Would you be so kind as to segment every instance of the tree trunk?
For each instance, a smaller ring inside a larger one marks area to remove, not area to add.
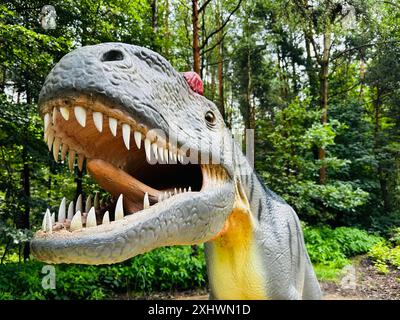
[[[157,0],[152,0],[151,3],[152,21],[152,27],[154,34],[156,34],[158,30],[157,12]]]
[[[249,114],[248,124],[247,128],[251,129],[255,129],[255,110],[252,99],[252,77],[251,58],[251,54],[250,50],[248,50],[247,61],[248,77],[247,90],[246,97],[248,108],[248,116]]]
[[[305,33],[306,60],[306,71],[308,76],[309,82],[310,93],[313,99],[314,102],[317,97],[318,95],[318,81],[316,73],[314,67],[311,52],[311,44],[309,39],[307,35]]]
[[[166,45],[164,49],[165,50],[165,54],[168,59],[170,59],[170,39],[169,20],[170,11],[169,4],[169,0],[166,0],[165,5],[165,17],[164,21],[165,29]]]
[[[24,203],[24,214],[22,224],[22,228],[29,230],[30,228],[30,202],[31,198],[30,187],[30,174],[29,159],[28,146],[29,126],[30,120],[29,116],[28,107],[26,109],[27,111],[25,117],[29,120],[24,130],[24,134],[25,138],[23,144],[22,156],[23,164],[23,174],[22,181],[23,185]],[[30,250],[30,242],[25,242],[23,249],[23,253],[24,261],[29,260]],[[27,88],[26,93],[27,104],[30,105],[32,102],[32,100],[29,88]]]
[[[224,120],[226,121],[225,105],[224,100],[224,86],[223,67],[223,53],[222,48],[220,48],[221,52],[220,56],[220,60],[218,63],[218,87],[219,105],[219,109]]]
[[[199,15],[198,0],[192,0],[192,18],[193,38],[193,42],[192,46],[193,52],[193,71],[197,73],[200,77],[201,73],[200,66],[201,66],[200,59],[200,55],[199,34]]]
[[[210,71],[211,77],[210,94],[209,95],[211,100],[214,101],[215,101],[216,89],[216,74],[214,65],[209,67]]]
[[[10,238],[9,238],[6,244],[3,254],[1,258],[0,264],[3,264],[6,256],[8,252],[12,239]]]
[[[151,0],[151,5],[150,3],[151,8],[152,18],[152,32],[153,30],[152,37],[152,44],[154,49],[157,50],[157,43],[156,43],[158,28],[157,6],[157,0]]]
[[[22,228],[30,230],[30,170],[28,162],[28,148],[26,140],[25,140],[22,151],[23,167],[22,181],[23,185],[24,203],[24,214],[22,224]],[[30,249],[29,242],[25,243],[23,252],[24,256],[24,261],[29,260]]]
[[[201,30],[201,37],[203,40],[206,36],[206,32],[205,25],[206,24],[205,19],[205,14],[202,14],[201,17],[202,17]],[[199,48],[200,62],[200,78],[203,78],[204,66],[205,61],[205,57],[201,57],[200,50]]]
[[[321,123],[326,126],[328,119],[328,85],[329,63],[330,55],[331,37],[331,33],[329,25],[327,25],[324,35],[323,44],[323,52],[320,67],[320,106],[322,114],[321,115]],[[319,171],[319,184],[326,184],[327,174],[327,169],[325,164],[322,164]],[[320,147],[318,151],[318,158],[320,161],[324,161],[326,157],[326,151],[324,147]]]
[[[378,159],[378,166],[377,170],[382,200],[385,213],[391,212],[391,207],[390,200],[386,175],[385,175],[383,166],[380,160],[379,161],[380,145],[381,145],[380,141],[381,121],[380,123],[381,115],[381,108],[382,104],[381,95],[381,91],[379,87],[377,87],[376,90],[377,91],[376,98],[373,103],[374,107],[374,150],[375,154]]]
[[[224,102],[224,81],[223,72],[224,50],[224,45],[222,37],[223,37],[223,30],[221,30],[218,34],[217,41],[219,42],[218,49],[218,97],[219,95],[218,105],[219,109],[224,120],[226,121],[225,107]],[[217,10],[217,28],[220,28],[221,22],[221,15],[220,10]]]
[[[296,95],[298,94],[298,89],[297,76],[296,63],[294,59],[294,58],[291,59],[292,71],[292,77],[293,87],[293,94]]]

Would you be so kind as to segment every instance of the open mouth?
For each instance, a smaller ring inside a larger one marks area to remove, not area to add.
[[[62,199],[57,216],[47,211],[44,218],[41,231],[37,233],[38,238],[59,235],[68,236],[80,232],[100,232],[112,229],[112,224],[157,205],[165,205],[179,197],[187,197],[214,187],[228,178],[224,169],[217,165],[204,165],[191,162],[187,154],[171,141],[155,133],[129,115],[113,106],[105,99],[94,99],[93,96],[80,95],[52,99],[42,105],[41,110],[45,123],[45,140],[56,161],[64,161],[72,171],[76,165],[81,171],[85,163],[88,172],[104,190],[112,196],[109,200],[99,199],[98,194],[84,198],[81,194],[75,202]]]

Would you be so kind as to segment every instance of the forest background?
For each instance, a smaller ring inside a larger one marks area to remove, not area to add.
[[[399,1],[345,0],[112,0],[90,1],[63,0],[52,3],[36,0],[4,1],[0,2],[0,260],[0,298],[106,298],[119,292],[205,288],[207,281],[203,252],[186,247],[160,249],[118,265],[104,267],[60,266],[57,290],[46,291],[40,286],[42,264],[29,258],[29,239],[41,223],[44,211],[50,206],[55,211],[61,198],[76,199],[79,194],[92,194],[100,189],[86,173],[76,169],[72,175],[65,165],[54,161],[43,139],[43,124],[37,112],[37,102],[40,90],[46,76],[63,55],[80,46],[117,41],[143,46],[159,52],[180,72],[195,70],[203,79],[206,97],[215,102],[233,132],[243,133],[245,129],[255,129],[255,167],[265,184],[293,206],[303,223],[307,247],[320,279],[335,279],[352,256],[367,254],[379,272],[387,274],[400,265],[400,119],[400,5]],[[41,7],[52,4],[57,11],[57,28],[44,30],[38,21]]]

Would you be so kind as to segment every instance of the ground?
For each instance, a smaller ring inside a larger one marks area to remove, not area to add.
[[[358,259],[354,260],[352,266],[347,266],[343,276],[335,282],[320,281],[325,300],[400,300],[400,270],[392,269],[389,274],[385,275],[377,273],[372,263],[368,258],[362,257]],[[191,300],[208,300],[208,292],[205,290],[198,290],[179,292],[160,292],[132,297],[132,296],[119,297],[125,299],[134,299]]]
[[[400,300],[400,270],[392,269],[390,273],[386,275],[384,275],[377,273],[370,260],[366,258],[362,258],[358,262],[354,264],[356,279],[355,284],[355,288],[343,288],[343,281],[333,282],[322,282],[321,286],[325,294],[325,299],[328,300],[362,300],[360,299],[369,300]]]

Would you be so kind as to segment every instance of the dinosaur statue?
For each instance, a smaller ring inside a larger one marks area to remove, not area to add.
[[[32,254],[38,259],[48,263],[107,264],[119,262],[158,247],[205,243],[207,265],[212,299],[321,299],[321,291],[307,253],[298,217],[292,208],[276,194],[263,186],[247,160],[233,140],[216,106],[196,91],[195,86],[176,70],[160,55],[146,48],[119,43],[105,43],[76,49],[62,58],[47,77],[39,97],[40,114],[44,119],[45,139],[56,160],[65,160],[72,170],[75,164],[81,169],[86,158],[86,169],[100,186],[113,196],[108,200],[100,200],[98,194],[83,201],[81,196],[74,202],[67,203],[65,197],[61,202],[57,218],[47,210],[41,228],[31,241]]]

